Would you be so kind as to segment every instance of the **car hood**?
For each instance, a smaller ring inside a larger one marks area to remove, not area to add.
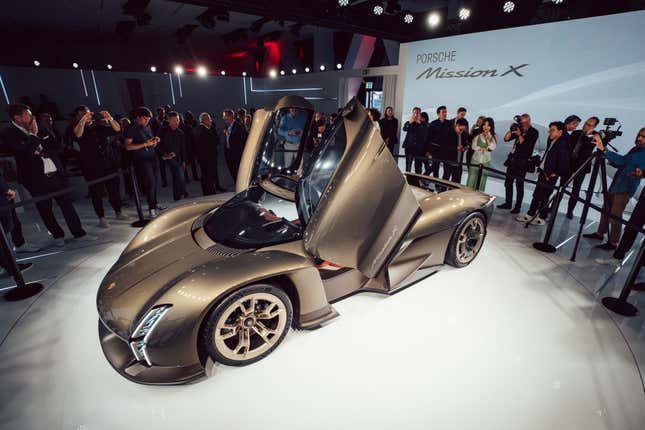
[[[210,204],[176,208],[156,219],[138,233],[106,275],[99,288],[97,295],[97,306],[100,317],[107,326],[121,336],[126,337],[130,330],[130,325],[135,321],[179,279],[195,267],[218,258],[198,245],[192,235],[192,225],[195,219],[206,210],[213,207],[212,201]]]

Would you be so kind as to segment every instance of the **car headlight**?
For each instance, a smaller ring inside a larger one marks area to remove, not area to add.
[[[161,305],[150,310],[144,317],[138,325],[130,339],[130,347],[137,361],[144,361],[148,366],[152,366],[147,353],[147,342],[156,325],[170,309],[172,305]]]

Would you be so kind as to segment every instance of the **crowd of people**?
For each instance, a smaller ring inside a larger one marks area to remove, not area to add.
[[[221,145],[229,175],[235,180],[255,110],[223,110],[223,130],[218,131],[210,114],[204,111],[196,118],[190,110],[180,114],[167,106],[157,108],[154,115],[147,107],[135,108],[129,115],[113,117],[106,109],[94,114],[87,106],[79,106],[73,111],[66,131],[62,134],[53,126],[55,114],[44,110],[34,116],[28,104],[16,103],[7,107],[11,123],[1,134],[3,146],[15,159],[17,180],[35,198],[66,189],[69,172],[77,159],[83,177],[89,182],[88,191],[100,227],[109,228],[103,204],[106,195],[117,220],[130,219],[122,209],[121,180],[128,196],[133,197],[135,184],[147,202],[149,217],[155,217],[163,208],[156,197],[160,187],[171,187],[174,201],[189,198],[187,184],[192,180],[200,182],[203,196],[225,191],[221,184],[218,159]],[[510,149],[506,158],[505,201],[496,207],[510,211],[518,221],[544,226],[549,213],[549,202],[558,181],[565,182],[573,175],[566,217],[572,218],[585,177],[591,170],[589,159],[596,150],[618,169],[609,189],[607,205],[613,215],[621,217],[629,200],[635,193],[645,166],[645,129],[640,131],[634,148],[623,156],[608,150],[595,130],[599,123],[598,117],[589,117],[578,130],[581,119],[575,115],[549,124],[547,150],[540,156],[534,154],[540,132],[532,126],[530,114],[517,116],[503,138]],[[414,106],[409,119],[401,127],[392,107],[387,107],[383,115],[376,109],[368,108],[368,115],[378,128],[389,150],[396,156],[400,147],[404,154],[406,171],[438,177],[458,183],[462,183],[463,165],[467,166],[466,186],[485,191],[492,153],[500,148],[493,118],[480,115],[470,128],[465,107],[459,107],[452,119],[448,119],[448,108],[442,105],[436,109],[436,118],[431,121],[429,114]],[[286,167],[301,143],[306,145],[305,152],[310,153],[339,115],[316,113],[309,133],[304,132],[306,116],[292,109],[281,117],[277,132],[282,138],[283,160]],[[625,254],[625,245],[617,245],[621,235],[621,223],[603,214],[597,232],[584,236],[592,240],[608,240],[598,248],[615,251],[616,259]],[[0,211],[0,220],[5,231],[10,233],[17,252],[35,252],[39,247],[25,242],[17,214],[14,209]],[[69,194],[63,193],[54,197],[74,238],[80,240],[92,240],[84,230]],[[54,215],[52,198],[44,198],[36,203],[37,210],[51,236],[52,245],[64,246],[64,232]],[[537,184],[527,213],[521,213],[526,174],[538,172]],[[9,205],[15,194],[0,175],[0,207]],[[401,128],[404,136],[401,146],[398,138]],[[51,107],[52,103],[45,99],[42,105]],[[302,135],[310,135],[309,141],[303,142]]]

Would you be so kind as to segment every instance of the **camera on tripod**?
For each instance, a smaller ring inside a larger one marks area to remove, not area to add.
[[[513,117],[513,121],[510,126],[510,131],[513,133],[517,132],[521,127],[520,123],[521,121],[521,115],[517,115]]]
[[[605,130],[598,131],[602,140],[605,144],[617,137],[622,136],[623,132],[621,130],[622,124],[617,119],[613,118],[605,118],[603,124],[605,126]],[[610,129],[618,123],[618,127],[614,130]]]

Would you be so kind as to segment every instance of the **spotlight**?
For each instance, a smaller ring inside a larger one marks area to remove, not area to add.
[[[459,16],[460,20],[467,20],[470,16],[471,12],[470,9],[466,8],[461,8],[459,11]]]
[[[107,68],[108,70],[112,70],[112,65],[111,64],[107,64]]]
[[[247,76],[247,72],[242,72],[242,76],[245,77]]]
[[[285,71],[283,70],[281,70],[280,73],[281,76],[284,76],[285,75]]]
[[[39,65],[40,67],[40,62],[38,60],[34,60],[33,62],[34,66],[38,67]]]
[[[198,76],[202,77],[206,77],[208,74],[208,72],[205,66],[201,65],[196,68],[196,72]]]
[[[156,66],[151,66],[150,69],[151,72],[156,72],[157,70]]]
[[[321,65],[320,67],[320,71],[325,71],[326,69],[325,65]]]
[[[409,24],[411,24],[414,20],[414,16],[410,13],[405,13],[403,19],[404,23]]]
[[[336,67],[338,70],[342,69],[342,64],[340,63],[339,62],[336,66]]]
[[[441,18],[440,20],[440,16],[437,12],[433,12],[428,15],[428,25],[433,28],[439,25]]]
[[[275,69],[271,69],[269,72],[269,77],[272,78],[276,78],[277,76],[277,71]]]
[[[292,74],[296,74],[297,72],[298,71],[294,68],[293,70],[292,68]]]
[[[223,76],[227,75],[226,74],[226,71],[224,70],[223,70],[219,73]]]
[[[176,65],[174,68],[174,70],[175,74],[180,75],[182,75],[184,72],[184,70],[182,66],[180,65]]]
[[[305,70],[306,73],[309,73],[310,72],[310,68],[308,67],[306,67]]]
[[[506,1],[503,6],[503,11],[506,13],[512,13],[515,7],[515,3],[512,1]]]
[[[339,6],[344,7],[348,6],[349,4],[349,0],[338,0],[338,2]]]
[[[373,11],[374,15],[381,16],[384,12],[384,7],[381,5],[383,4],[378,4],[374,6]]]
[[[75,62],[72,64],[73,68],[77,68],[79,67],[78,63]]]
[[[563,0],[552,0],[553,3],[557,5],[559,5],[563,3]]]

